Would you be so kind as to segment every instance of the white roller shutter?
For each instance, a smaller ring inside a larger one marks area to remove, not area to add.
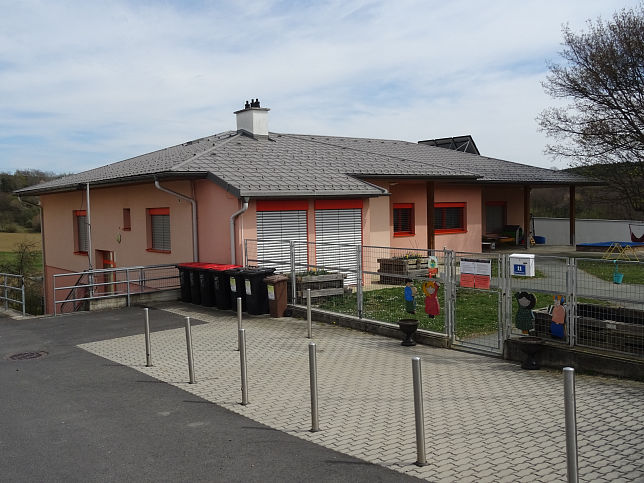
[[[307,215],[305,210],[288,210],[283,211],[257,211],[257,251],[258,265],[262,267],[275,268],[277,272],[290,272],[290,241],[295,241],[295,253],[296,271],[305,271],[307,263]]]
[[[347,274],[346,283],[356,283],[357,257],[355,246],[362,245],[362,210],[358,208],[350,209],[323,209],[315,211],[316,235],[316,264],[321,268],[332,271],[339,271]]]

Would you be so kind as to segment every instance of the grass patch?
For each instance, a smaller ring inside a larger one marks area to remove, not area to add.
[[[610,261],[600,261],[578,260],[577,265],[578,268],[604,281],[613,282],[613,276],[615,268],[615,264]],[[624,274],[623,283],[634,284],[644,284],[644,263],[622,263],[618,262],[618,271]]]
[[[6,270],[12,266],[16,263],[17,256],[16,252],[0,251],[0,271],[7,272],[11,273],[11,270]],[[42,258],[42,254],[39,250],[38,252],[34,252],[34,263],[31,271],[31,275],[42,275],[43,271]]]
[[[24,241],[25,242],[34,243],[35,245],[34,249],[39,251],[42,250],[41,243],[41,233],[8,233],[0,232],[0,252],[10,252],[15,250],[17,244]]]

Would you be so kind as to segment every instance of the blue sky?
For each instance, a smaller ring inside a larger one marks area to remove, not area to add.
[[[484,155],[545,167],[566,167],[566,163],[543,155],[546,138],[539,130],[534,117],[554,102],[544,94],[540,82],[546,77],[548,61],[557,61],[563,23],[578,31],[588,18],[610,17],[615,10],[636,5],[638,0],[498,1],[377,1],[361,0],[327,1],[124,1],[0,0],[0,171],[30,168],[59,172],[77,172],[236,127],[233,111],[241,109],[245,100],[259,96],[263,107],[270,107],[269,130],[280,132],[417,140],[471,134]]]

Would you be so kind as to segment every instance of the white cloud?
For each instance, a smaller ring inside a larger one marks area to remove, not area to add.
[[[335,1],[321,3],[268,1],[234,2],[158,2],[122,1],[98,2],[0,1],[4,17],[0,18],[0,171],[29,167],[60,171],[78,171],[234,127],[233,112],[248,98],[258,96],[271,110],[270,128],[275,131],[393,138],[414,140],[471,133],[483,154],[548,167],[555,163],[541,154],[546,141],[533,118],[550,103],[538,83],[544,76],[546,59],[556,59],[563,22],[580,29],[588,18],[607,15],[637,1],[609,2],[595,0],[526,2],[506,1]]]

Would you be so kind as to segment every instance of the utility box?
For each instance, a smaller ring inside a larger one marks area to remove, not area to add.
[[[512,254],[509,256],[511,272],[511,275],[519,276],[534,277],[535,275],[535,256],[532,254]]]

